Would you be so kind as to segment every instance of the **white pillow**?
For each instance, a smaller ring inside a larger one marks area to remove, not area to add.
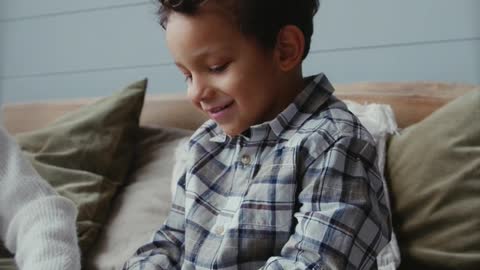
[[[376,161],[383,178],[383,184],[387,202],[391,210],[390,199],[384,172],[386,157],[386,142],[389,135],[396,133],[398,128],[393,111],[390,105],[382,104],[367,104],[363,105],[349,100],[344,100],[345,103],[350,111],[356,115],[365,127],[372,135],[376,143],[378,160]],[[398,244],[395,233],[392,231],[390,243],[377,255],[377,265],[379,270],[394,270],[399,266],[401,261],[399,245]]]
[[[171,197],[173,198],[175,194],[176,188],[176,184],[179,178],[183,172],[185,168],[184,169],[186,162],[187,164],[187,157],[188,157],[187,153],[189,138],[182,138],[184,139],[180,140],[178,145],[175,150],[175,161],[172,173],[171,183],[170,185],[171,193]]]
[[[363,105],[349,100],[345,100],[348,109],[358,117],[360,121],[372,135],[375,141],[377,148],[377,153],[378,157],[377,164],[382,175],[384,175],[384,170],[386,158],[386,142],[389,135],[397,132],[397,125],[393,111],[389,105],[381,104],[367,104]],[[400,264],[400,252],[395,233],[392,230],[391,240],[389,244],[381,251],[377,257],[377,265],[379,270],[395,270]],[[187,145],[188,139],[181,141],[175,151],[175,163],[172,175],[171,186],[172,198],[175,192],[177,179],[181,174],[187,161],[188,156],[187,151]],[[385,189],[386,199],[389,206],[391,206],[385,178],[383,178],[383,185]]]

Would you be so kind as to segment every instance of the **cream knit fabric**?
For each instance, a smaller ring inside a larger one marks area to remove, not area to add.
[[[7,134],[0,122],[0,238],[8,249],[14,254],[16,263],[20,270],[80,270],[80,253],[77,242],[75,222],[77,211],[73,203],[57,194],[48,183],[41,179],[28,161],[24,159],[16,143]]]

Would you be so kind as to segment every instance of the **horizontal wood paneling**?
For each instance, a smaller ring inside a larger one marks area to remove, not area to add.
[[[480,0],[459,0],[455,1],[447,0],[404,0],[400,1],[370,0],[359,1],[353,0],[345,1],[325,0],[321,2],[321,7],[315,19],[315,32],[312,43],[314,49],[351,48],[368,46],[410,43],[425,41],[436,41],[480,37]]]
[[[165,46],[162,28],[157,24],[155,0],[90,0],[76,1],[54,0],[35,1],[25,0],[0,0],[0,101],[12,102],[107,95],[135,80],[145,77],[151,78],[149,92],[184,91],[184,82],[174,66]],[[480,0],[410,0],[396,1],[374,0],[323,0],[318,14],[315,19],[315,32],[312,45],[312,52],[305,64],[305,73],[311,74],[323,71],[335,82],[435,80],[453,82],[480,83]]]
[[[6,1],[0,1],[0,21],[1,19],[1,18],[5,18],[7,13],[6,12]]]
[[[30,20],[14,21],[5,23],[5,51],[3,60],[6,64],[3,77],[103,69],[142,65],[161,64],[172,62],[164,43],[163,32],[157,23],[155,13],[156,7],[151,1],[146,4],[122,8],[103,9],[82,13],[76,13],[60,16],[42,17]],[[316,33],[313,39],[312,50],[354,49],[359,47],[386,46],[419,42],[444,41],[480,37],[480,1],[472,0],[463,0],[453,3],[448,0],[424,0],[421,5],[415,0],[395,1],[374,0],[364,1],[330,1],[323,1],[320,11],[315,21]],[[68,6],[64,4],[59,7]]]
[[[86,13],[79,13],[66,16],[40,18],[33,21],[28,20],[11,23],[6,23],[5,34],[4,60],[7,68],[2,75],[6,77],[23,75],[42,74],[70,71],[79,71],[139,65],[164,63],[170,60],[168,53],[163,47],[163,36],[161,28],[156,21],[155,10],[155,4],[123,8],[102,10]]]
[[[70,98],[103,96],[108,95],[122,88],[135,81],[148,77],[149,79],[148,93],[179,92],[185,91],[185,84],[182,76],[174,65],[148,68],[138,68],[119,70],[55,75],[51,76],[45,76],[0,80],[0,89],[3,89],[4,103],[17,102],[22,102],[38,100],[66,99]]]
[[[1,0],[0,6],[2,9],[0,12],[0,21],[17,20],[32,19],[36,17],[43,16],[61,15],[62,14],[74,12],[88,11],[94,9],[99,9],[125,5],[140,3],[146,3],[154,0],[84,0],[80,1],[64,0],[44,0],[40,1],[24,0]]]
[[[5,62],[2,59],[6,58],[3,55],[5,51],[4,48],[5,42],[3,42],[4,38],[4,29],[3,31],[4,25],[0,24],[0,78],[4,73],[3,74],[4,67]],[[3,92],[1,86],[0,87],[0,104],[2,104],[3,100]],[[0,14],[2,11],[2,7],[4,4],[4,3],[0,1]]]
[[[470,41],[434,44],[364,49],[312,54],[304,63],[305,74],[313,74],[323,70],[333,82],[346,83],[373,81],[428,81],[461,82],[473,84],[480,84],[480,39]]]
[[[472,41],[416,46],[406,46],[325,53],[316,53],[309,56],[305,63],[305,75],[325,72],[333,83],[347,83],[371,81],[422,81],[429,80],[433,81],[458,82],[480,84],[480,40]],[[83,73],[10,79],[0,81],[0,86],[4,91],[4,102],[22,102],[35,100],[58,99],[109,95],[113,91],[121,88],[136,80],[148,77],[149,81],[148,93],[157,93],[184,92],[186,88],[180,72],[172,65],[165,66]]]

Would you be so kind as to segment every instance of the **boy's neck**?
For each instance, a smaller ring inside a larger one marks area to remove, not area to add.
[[[292,103],[298,94],[306,87],[306,83],[303,76],[301,69],[297,71],[284,77],[281,84],[281,89],[279,89],[279,97],[282,102],[283,103],[279,104],[282,109],[279,113],[285,109],[288,105]]]
[[[262,119],[263,122],[267,122],[274,119],[291,104],[299,93],[306,87],[306,83],[303,77],[301,70],[281,74],[277,77],[275,90],[277,96],[274,103],[268,104],[269,108],[268,109],[269,113],[264,120]]]

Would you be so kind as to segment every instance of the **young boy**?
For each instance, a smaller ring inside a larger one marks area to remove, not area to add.
[[[376,154],[373,140],[357,118],[349,112],[344,104],[332,95],[333,88],[323,74],[303,79],[301,63],[308,53],[313,27],[313,17],[318,8],[318,0],[161,0],[160,14],[161,24],[166,30],[166,42],[177,66],[185,76],[188,87],[188,96],[196,107],[211,118],[193,134],[188,147],[189,160],[180,178],[169,217],[150,242],[141,247],[125,265],[125,269],[376,269],[376,254],[388,243],[391,232],[390,217],[383,191],[381,177],[375,164]]]

